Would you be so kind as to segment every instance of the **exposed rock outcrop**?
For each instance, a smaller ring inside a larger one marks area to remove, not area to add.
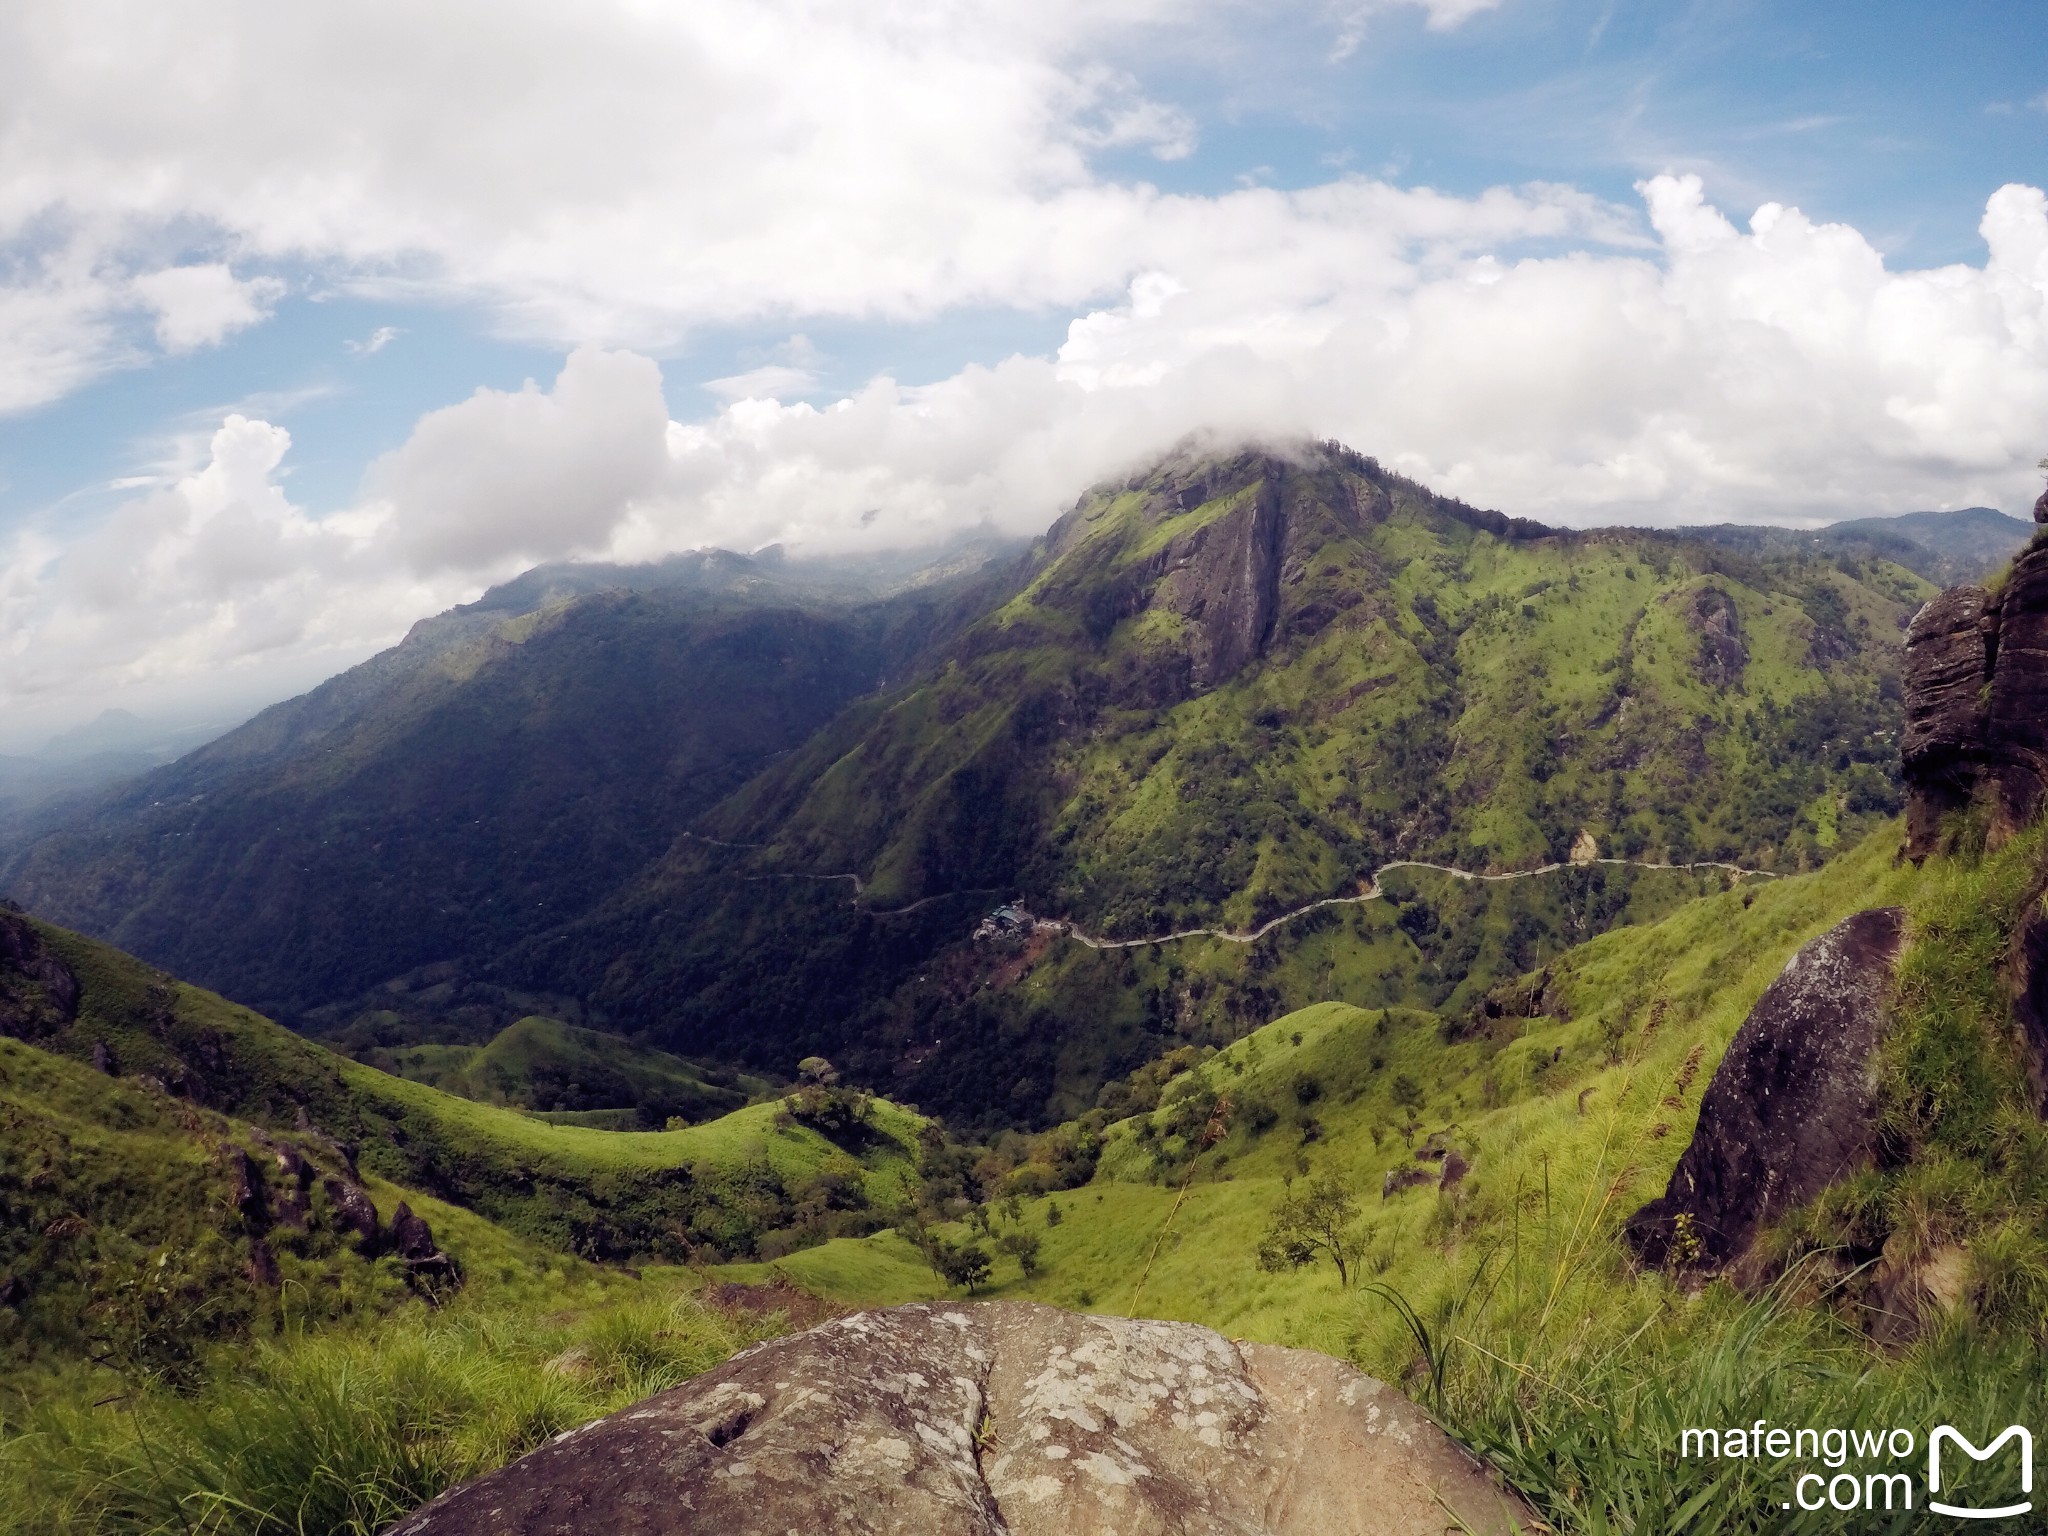
[[[1994,595],[1975,585],[1950,588],[1924,606],[1909,626],[1906,643],[1905,710],[1902,765],[1908,788],[1908,853],[1919,859],[1939,848],[1944,818],[1976,801],[1984,801],[1997,833],[2025,824],[2041,811],[2048,788],[2048,547],[2033,547],[2016,557],[2005,585]]]
[[[1230,1341],[1194,1325],[1081,1316],[1023,1302],[918,1304],[853,1315],[752,1349],[687,1384],[559,1438],[511,1466],[439,1498],[397,1526],[394,1536],[514,1536],[572,1530],[619,1536],[899,1533],[903,1536],[1246,1536],[1438,1536],[1447,1529],[1503,1534],[1537,1529],[1531,1515],[1402,1395],[1328,1356]]]
[[[1730,595],[1716,587],[1706,586],[1693,593],[1689,614],[1691,626],[1700,637],[1699,649],[1694,660],[1695,672],[1708,686],[1724,690],[1741,684],[1748,659],[1739,612]]]
[[[1739,1261],[1766,1220],[1805,1203],[1842,1175],[1869,1163],[1876,1151],[1876,1085],[1872,1058],[1888,1027],[1887,1002],[1891,977],[1906,932],[1903,908],[1881,908],[1858,913],[1804,946],[1765,991],[1738,1032],[1702,1099],[1697,1128],[1663,1195],[1637,1211],[1627,1224],[1626,1238],[1644,1262],[1680,1270],[1717,1271]]]
[[[428,1222],[411,1210],[408,1204],[401,1202],[395,1210],[391,1225],[392,1244],[412,1283],[430,1289],[459,1284],[461,1279],[460,1269],[454,1260],[437,1246]]]
[[[32,923],[15,911],[0,909],[0,1033],[31,1041],[42,1039],[75,1019],[81,991],[76,976],[49,947]]]
[[[1261,481],[1238,508],[1171,541],[1164,574],[1150,604],[1190,619],[1190,683],[1200,692],[1233,675],[1262,651],[1271,632],[1277,601],[1277,569],[1284,525],[1280,477],[1276,473]]]

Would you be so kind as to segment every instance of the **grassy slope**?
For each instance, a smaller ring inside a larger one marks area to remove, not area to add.
[[[998,1289],[1123,1311],[1174,1199],[1182,1142],[1145,1129],[1170,1123],[1176,1091],[1220,1090],[1239,1106],[1235,1129],[1199,1170],[1138,1299],[1143,1313],[1203,1322],[1246,1337],[1347,1353],[1356,1338],[1362,1308],[1326,1268],[1279,1276],[1258,1272],[1252,1257],[1271,1206],[1302,1165],[1339,1169],[1372,1193],[1366,1207],[1389,1282],[1420,1298],[1447,1282],[1432,1226],[1442,1218],[1433,1188],[1378,1198],[1383,1173],[1413,1163],[1409,1148],[1443,1127],[1474,1164],[1456,1209],[1460,1243],[1481,1245],[1504,1222],[1511,1231],[1515,1191],[1540,1190],[1549,1162],[1553,1219],[1598,1187],[1581,1236],[1601,1235],[1661,1187],[1686,1143],[1711,1070],[1751,1005],[1799,945],[1855,910],[1904,900],[1926,877],[1909,865],[1893,866],[1899,838],[1885,829],[1826,870],[1701,899],[1656,925],[1615,930],[1577,949],[1552,967],[1575,1017],[1504,1021],[1514,1034],[1446,1042],[1437,1017],[1420,1011],[1319,1003],[1252,1032],[1170,1087],[1161,1110],[1111,1127],[1097,1178],[1087,1187],[1026,1202],[1024,1222],[1041,1235],[1046,1274],[1026,1284],[1006,1262]],[[891,1233],[794,1254],[779,1266],[841,1299],[857,1298],[870,1275],[891,1295],[916,1284],[917,1257]],[[1402,1075],[1423,1090],[1419,1133],[1403,1137],[1410,1116],[1392,1097]],[[1271,1129],[1255,1134],[1244,1107],[1262,1101],[1281,1111]],[[1701,1056],[1677,1108],[1662,1103],[1696,1047]],[[1318,1096],[1303,1105],[1294,1084],[1314,1078]],[[1059,1205],[1065,1220],[1045,1228],[1045,1204]],[[1317,1140],[1301,1142],[1302,1118],[1318,1122]],[[1167,1149],[1165,1172],[1151,1150]]]
[[[771,1090],[772,1084],[754,1077],[714,1083],[694,1064],[664,1052],[637,1048],[622,1038],[536,1015],[515,1021],[482,1046],[427,1044],[368,1048],[352,1053],[368,1066],[460,1096],[501,1106],[561,1114],[610,1110],[637,1111],[640,1124],[661,1125],[672,1117],[694,1122],[718,1117]]]
[[[317,1182],[305,1230],[272,1227],[265,1240],[281,1271],[275,1286],[250,1274],[251,1237],[233,1203],[225,1155],[246,1150],[270,1164],[259,1128],[14,1040],[0,1038],[0,1274],[27,1282],[0,1310],[0,1532],[54,1536],[64,1532],[342,1533],[374,1530],[455,1482],[499,1465],[550,1437],[688,1377],[787,1324],[784,1314],[753,1315],[699,1299],[690,1271],[606,1269],[536,1244],[465,1210],[372,1177],[368,1189],[387,1223],[401,1199],[431,1222],[438,1243],[463,1264],[463,1287],[431,1307],[409,1289],[394,1257],[362,1258],[333,1222]]]
[[[550,1124],[527,1114],[462,1099],[339,1056],[203,989],[176,983],[107,945],[39,923],[46,938],[82,981],[80,1017],[44,1045],[82,1061],[104,1042],[119,1073],[151,1075],[180,1086],[187,1096],[263,1124],[289,1129],[301,1115],[338,1140],[357,1144],[364,1170],[470,1207],[508,1228],[558,1248],[605,1258],[683,1252],[701,1244],[746,1252],[767,1216],[786,1211],[789,1193],[829,1165],[845,1166],[875,1205],[894,1204],[909,1169],[919,1118],[883,1101],[873,1107],[870,1136],[853,1158],[808,1126],[778,1122],[779,1106],[770,1102],[676,1131],[621,1133]]]
[[[1346,1355],[1430,1402],[1568,1530],[1659,1530],[1694,1498],[1686,1530],[1834,1529],[1780,1513],[1791,1475],[1775,1464],[1679,1462],[1676,1430],[1698,1424],[1914,1425],[2035,1423],[2048,1405],[2033,1362],[2048,1321],[2048,1259],[2038,1233],[2048,1218],[2048,1142],[2011,1055],[2000,957],[2040,857],[2037,835],[1989,859],[1899,863],[1897,830],[1886,828],[1819,873],[1700,900],[1656,926],[1613,931],[1552,966],[1573,1017],[1508,1020],[1501,1034],[1449,1043],[1428,1015],[1318,1004],[1255,1032],[1180,1079],[1155,1113],[1115,1125],[1091,1185],[1022,1203],[1020,1224],[1039,1238],[1043,1272],[1032,1281],[999,1256],[993,1292],[1207,1323],[1234,1335]],[[1849,1181],[1781,1225],[1770,1241],[1788,1277],[1759,1300],[1717,1283],[1691,1298],[1658,1274],[1635,1275],[1614,1239],[1621,1220],[1667,1181],[1716,1064],[1749,1008],[1798,946],[1855,910],[1897,902],[1911,911],[1913,944],[1901,969],[1900,1022],[1884,1072],[1906,1163]],[[1361,1283],[1341,1290],[1331,1265],[1268,1274],[1254,1260],[1272,1208],[1306,1170],[1339,1172],[1358,1186],[1367,1243]],[[795,1254],[778,1268],[842,1301],[893,1301],[937,1292],[916,1254],[893,1233]],[[1965,1254],[1960,1304],[1930,1312],[1920,1340],[1902,1352],[1874,1352],[1858,1326],[1872,1288],[1907,1277],[1944,1252]],[[1473,1162],[1455,1193],[1427,1185],[1380,1199],[1380,1179],[1434,1131]],[[1234,1100],[1236,1123],[1175,1206],[1188,1143],[1171,1130],[1201,1125],[1215,1089]],[[1422,1090],[1419,1116],[1394,1102],[1400,1077]],[[1259,1102],[1279,1112],[1263,1134],[1252,1131]]]

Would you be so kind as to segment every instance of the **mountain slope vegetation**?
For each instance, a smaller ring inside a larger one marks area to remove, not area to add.
[[[1674,1508],[1701,1532],[1840,1530],[1837,1512],[1787,1513],[1797,1466],[1769,1456],[1723,1461],[1681,1456],[1682,1428],[1752,1423],[1870,1427],[2036,1423],[2045,1407],[2036,1360],[2048,1323],[2048,1250],[2040,1237],[2042,1128],[1998,964],[2043,886],[2039,829],[1992,853],[1903,861],[1903,830],[1893,823],[1823,870],[1696,900],[1659,923],[1613,931],[1567,953],[1519,991],[1524,1005],[1472,1024],[1416,1011],[1323,1003],[1284,1017],[1150,1085],[1138,1114],[1071,1124],[984,1163],[987,1237],[967,1223],[934,1229],[941,1242],[983,1242],[996,1256],[991,1293],[1199,1322],[1237,1336],[1342,1354],[1428,1402],[1563,1531],[1661,1530]],[[1745,1287],[1639,1269],[1620,1240],[1623,1221],[1663,1187],[1693,1131],[1705,1089],[1745,1013],[1800,946],[1857,910],[1893,904],[1909,912],[1894,1034],[1879,1067],[1893,1141],[1878,1167],[1841,1179],[1808,1206],[1778,1214]],[[899,1232],[794,1253],[778,1270],[849,1305],[943,1293],[925,1257]],[[1321,1248],[1274,1246],[1280,1214],[1330,1189],[1349,1276]],[[1094,1171],[1079,1187],[1047,1189],[1048,1160],[1091,1144]],[[1918,1529],[1905,1513],[1870,1529]]]
[[[856,705],[710,812],[663,860],[587,916],[512,950],[489,970],[509,988],[556,987],[585,999],[593,1017],[682,1053],[770,1060],[820,1050],[892,1092],[986,1125],[1074,1114],[1106,1080],[1181,1039],[1219,1040],[1330,992],[1329,954],[1303,954],[1333,922],[1373,927],[1381,953],[1344,995],[1360,1002],[1457,1007],[1612,921],[1656,915],[1708,885],[1615,868],[1571,890],[1475,890],[1282,926],[1255,946],[1210,941],[1092,956],[1057,938],[1016,959],[965,943],[976,913],[1005,898],[1115,941],[1206,925],[1246,930],[1315,900],[1358,893],[1384,863],[1411,858],[1498,872],[1565,860],[1584,833],[1606,854],[1654,864],[1718,860],[1780,871],[1812,864],[1898,807],[1899,629],[1931,588],[1910,570],[1876,561],[1857,575],[1797,550],[1758,559],[1680,537],[1636,532],[1559,533],[1446,501],[1341,448],[1181,457],[1088,496],[1043,539],[1022,589],[969,627],[921,677]]]
[[[1180,1043],[1225,1041],[1292,1008],[1337,995],[1360,1005],[1468,1009],[1492,987],[1616,922],[1647,920],[1717,886],[1721,871],[1642,868],[1710,861],[1778,871],[1815,865],[1898,807],[1899,628],[1931,587],[1878,550],[1848,561],[1793,541],[1735,550],[1685,534],[1553,531],[1445,499],[1333,444],[1216,453],[1192,448],[1082,498],[1022,565],[849,607],[756,562],[712,555],[640,592],[607,585],[628,572],[541,571],[155,776],[30,851],[8,878],[26,903],[349,1047],[477,1047],[534,1014],[697,1061],[772,1073],[820,1053],[869,1086],[988,1130],[1079,1114],[1111,1080]],[[1376,904],[1290,919],[1253,944],[1209,937],[1105,952],[1038,930],[1020,945],[969,942],[982,914],[1008,900],[1113,944],[1201,926],[1243,933],[1320,901],[1359,895],[1389,861],[1421,860],[1491,874],[1562,862],[1584,841],[1613,859],[1582,877],[1483,887],[1404,871]]]
[[[300,1037],[252,1011],[169,977],[100,942],[0,911],[0,1033],[156,1094],[281,1135],[300,1135],[367,1175],[474,1210],[510,1233],[560,1251],[597,1259],[680,1258],[786,1250],[834,1231],[870,1229],[899,1202],[923,1122],[884,1100],[818,1128],[774,1101],[749,1105],[703,1124],[663,1131],[605,1131],[465,1099],[376,1070]]]
[[[946,620],[954,591],[943,583],[863,605],[781,580],[736,556],[655,571],[647,591],[535,574],[421,626],[404,643],[109,796],[92,814],[35,843],[11,869],[9,887],[34,909],[264,1009],[294,1017],[391,980],[409,992],[444,983],[452,962],[493,951],[580,913],[661,852],[688,820],[899,668]],[[437,1011],[478,1043],[532,1007],[532,999]]]

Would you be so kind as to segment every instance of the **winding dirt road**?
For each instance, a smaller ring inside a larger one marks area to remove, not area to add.
[[[1534,878],[1564,870],[1597,865],[1671,871],[1719,870],[1738,878],[1778,879],[1777,874],[1720,861],[1673,863],[1597,856],[1591,859],[1559,861],[1524,870],[1487,873],[1419,860],[1394,860],[1376,870],[1361,893],[1323,898],[1283,912],[1250,931],[1200,927],[1127,939],[1106,939],[1090,934],[1069,919],[1040,917],[1017,905],[1013,909],[1036,930],[1060,934],[1097,951],[1121,950],[1197,938],[1212,938],[1239,944],[1252,944],[1290,921],[1325,907],[1360,904],[1384,899],[1379,880],[1389,872],[1404,869],[1428,870],[1466,881],[1497,882]],[[780,880],[849,881],[853,888],[852,904],[858,905],[866,884],[856,873],[771,872],[740,877],[750,881]],[[962,896],[995,894],[995,887],[929,895],[902,907],[890,909],[865,908],[873,916],[902,916],[932,903]],[[745,850],[762,850],[769,845],[726,842],[684,831],[682,838],[713,846]]]

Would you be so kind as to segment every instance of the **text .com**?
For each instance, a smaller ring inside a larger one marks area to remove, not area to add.
[[[1997,1520],[2032,1512],[2034,1440],[2028,1428],[2012,1424],[1979,1444],[1948,1424],[1935,1427],[1924,1442],[1909,1429],[1794,1429],[1758,1420],[1747,1427],[1686,1429],[1680,1435],[1679,1455],[1688,1459],[1726,1459],[1784,1463],[1787,1474],[1782,1508],[1840,1512],[1924,1509],[1929,1513],[1971,1520]],[[1967,1469],[1970,1473],[1968,1494],[1957,1491]]]

